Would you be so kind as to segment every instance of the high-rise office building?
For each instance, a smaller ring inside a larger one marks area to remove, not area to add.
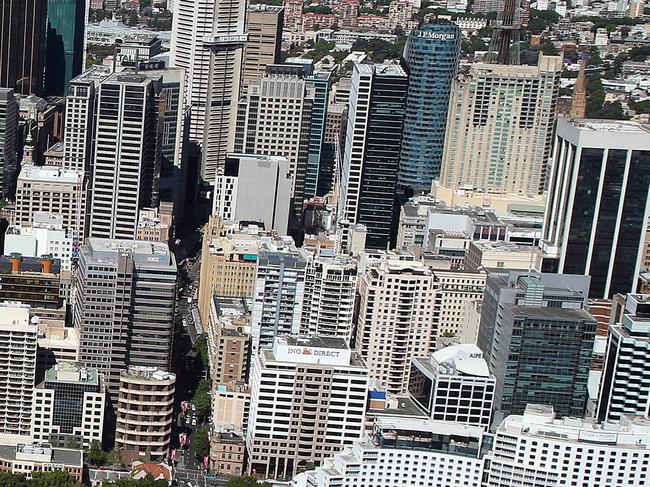
[[[11,197],[15,188],[15,179],[18,171],[17,138],[18,123],[19,117],[18,104],[15,98],[13,89],[8,88],[0,88],[0,188],[3,198]]]
[[[248,7],[246,22],[246,33],[248,37],[246,44],[243,73],[243,92],[250,83],[263,76],[268,65],[280,63],[280,59],[284,13],[284,7],[280,6],[261,4],[255,4]]]
[[[3,0],[2,5],[2,15],[0,19],[0,86],[4,87],[13,88],[15,92],[25,95],[34,94],[40,95],[42,91],[43,72],[46,52],[46,21],[48,0]]]
[[[417,192],[430,190],[432,180],[439,177],[444,143],[448,109],[452,83],[458,68],[461,38],[460,30],[456,24],[445,20],[439,20],[433,23],[426,23],[410,32],[404,57],[405,68],[409,75],[409,79],[400,162],[398,185],[403,188],[410,188]]]
[[[543,192],[546,185],[547,169],[554,125],[562,61],[562,57],[540,55],[537,66],[507,65],[478,63],[471,66],[469,72],[459,75],[453,84],[447,124],[440,180],[443,186],[456,188],[462,185],[469,185],[489,193],[506,193],[537,194]]]
[[[649,417],[650,415],[650,295],[629,294],[627,297],[621,322],[610,325],[596,416],[598,421],[619,421],[623,414],[632,414]]]
[[[343,338],[350,344],[353,332],[353,321],[357,280],[357,264],[355,260],[345,255],[336,254],[330,251],[321,250],[315,255],[310,257],[306,268],[305,287],[301,326],[301,334],[308,336],[325,336]]]
[[[590,298],[609,298],[617,293],[635,292],[638,275],[641,269],[644,247],[643,243],[650,210],[648,195],[650,187],[650,128],[634,122],[593,120],[560,120],[557,127],[553,155],[553,167],[549,188],[542,237],[542,247],[550,257],[557,257],[556,271],[567,274],[585,274],[591,276]]]
[[[408,389],[411,360],[415,357],[428,356],[432,339],[436,332],[433,328],[433,305],[435,294],[432,272],[422,264],[412,260],[402,260],[395,256],[385,256],[380,261],[370,265],[359,279],[359,307],[355,346],[367,363],[371,377],[381,382],[388,392],[396,394],[405,394]]]
[[[177,268],[174,257],[166,244],[155,242],[87,238],[81,248],[78,273],[75,277],[75,303],[73,311],[73,322],[79,333],[80,341],[80,361],[85,366],[95,368],[103,375],[112,399],[116,402],[120,379],[120,372],[128,366],[156,367],[165,371],[170,367]],[[110,300],[106,299],[107,293],[112,296]]]
[[[185,69],[188,82],[185,94],[185,104],[191,107],[189,135],[190,140],[202,146],[202,160],[200,174],[204,181],[211,183],[222,168],[227,152],[232,152],[234,139],[232,131],[235,126],[240,88],[244,47],[246,39],[245,30],[246,2],[239,0],[178,0],[174,5],[171,53],[171,66]]]
[[[597,321],[585,310],[589,283],[588,276],[549,274],[533,274],[521,271],[489,272],[481,312],[478,345],[496,379],[495,408],[503,414],[522,414],[529,403],[554,406],[559,415],[583,416],[588,398],[587,387]]]
[[[97,95],[100,83],[111,74],[111,69],[107,66],[95,65],[69,81],[69,86],[66,96],[66,110],[65,114],[63,168],[80,171],[89,170],[93,165],[92,161],[94,136],[96,125]]]
[[[253,301],[253,308],[251,322],[251,340],[253,353],[257,353],[260,347],[272,345],[274,337],[300,333],[305,284],[305,276],[307,260],[303,251],[296,248],[290,237],[284,237],[288,239],[279,246],[274,243],[263,241],[257,256],[257,268]]]
[[[460,344],[443,348],[433,353],[427,358],[416,357],[412,361],[408,390],[410,395],[427,413],[433,420],[469,424],[482,427],[488,430],[491,425],[492,410],[496,378],[491,373],[480,349],[475,344]]]
[[[305,78],[308,83],[313,86],[314,92],[314,98],[309,133],[309,141],[307,162],[305,178],[305,184],[304,199],[308,199],[317,195],[319,186],[322,186],[320,179],[323,175],[321,163],[324,156],[323,147],[324,142],[327,113],[329,95],[330,73],[326,72],[318,72],[310,75]]]
[[[135,239],[138,211],[144,207],[156,207],[158,202],[158,182],[160,171],[160,141],[158,135],[158,97],[160,86],[158,81],[144,75],[115,73],[103,81],[99,88],[91,199],[89,203],[89,224],[88,235],[93,237]]]
[[[349,106],[340,186],[339,207],[340,219],[349,225],[364,224],[368,229],[366,247],[374,249],[385,249],[389,245],[399,162],[399,156],[404,120],[408,79],[403,69],[397,65],[381,64],[355,64],[352,81],[352,92]],[[343,241],[347,243],[347,235],[343,234]]]
[[[214,189],[214,195],[213,214],[225,220],[235,220],[255,222],[260,222],[266,230],[275,230],[281,235],[286,235],[288,226],[292,187],[292,178],[289,168],[289,163],[286,157],[230,153],[225,161],[224,174],[216,177]]]
[[[42,443],[49,443],[54,446],[65,447],[70,444],[76,444],[80,448],[88,448],[92,442],[102,440],[106,396],[101,378],[96,369],[86,369],[74,363],[62,362],[46,371],[44,380],[35,387],[32,429],[32,435],[35,442]]]
[[[249,471],[269,478],[288,479],[302,466],[309,462],[319,466],[325,458],[337,452],[345,445],[349,445],[362,436],[368,387],[368,370],[357,352],[351,351],[342,338],[300,338],[288,337],[274,339],[272,347],[264,347],[254,359],[251,374],[251,393],[250,412],[246,440],[249,459]]]
[[[45,91],[47,95],[63,96],[67,95],[70,80],[81,73],[85,62],[85,27],[87,16],[87,7],[88,3],[83,0],[47,0],[47,44],[45,74]]]
[[[240,105],[235,146],[237,152],[252,154],[283,156],[288,159],[293,181],[294,212],[298,213],[302,211],[302,205],[305,192],[305,183],[309,144],[309,136],[314,98],[314,90],[304,78],[302,66],[282,65],[272,65],[267,67],[265,75],[248,86],[248,93]]]
[[[6,303],[0,306],[0,375],[0,433],[8,440],[12,435],[21,436],[29,436],[31,427],[33,394],[36,366],[37,340],[38,326],[30,320],[29,312],[30,308],[28,304]]]

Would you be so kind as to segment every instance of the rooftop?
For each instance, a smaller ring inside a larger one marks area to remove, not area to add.
[[[20,172],[18,179],[23,180],[49,182],[58,182],[74,184],[81,184],[83,179],[83,171],[67,170],[57,166],[23,166]]]
[[[78,450],[59,448],[52,448],[49,444],[35,445],[30,445],[20,444],[16,446],[11,445],[0,445],[0,459],[15,461],[17,454],[24,458],[35,457],[35,459],[39,457],[42,458],[42,463],[53,464],[60,464],[64,466],[68,466],[81,467],[83,463],[83,452]]]
[[[111,70],[109,66],[99,64],[92,66],[71,80],[70,83],[73,84],[79,83],[88,84],[101,81],[106,78],[111,74]]]
[[[103,261],[114,262],[119,255],[126,253],[131,254],[136,264],[145,266],[166,267],[175,267],[175,259],[166,243],[137,240],[127,240],[96,238],[93,237],[85,239],[84,246],[90,257],[92,262],[99,262]]]
[[[13,254],[0,256],[0,274],[12,274],[12,260],[16,261],[18,266],[18,271],[21,273],[27,272],[34,273],[43,273],[43,258],[39,257],[33,257],[23,256],[19,253],[11,253]],[[50,256],[43,256],[52,262],[51,275],[60,274],[61,270],[61,263],[60,259],[54,259]]]
[[[490,377],[490,372],[481,350],[474,344],[459,344],[443,348],[431,354],[431,357],[429,362],[431,370],[440,375],[461,375],[479,377]],[[426,359],[413,359],[418,361],[426,363]]]
[[[596,320],[586,311],[582,309],[574,309],[547,307],[542,308],[531,306],[513,306],[511,305],[506,307],[512,314],[514,318],[526,318],[548,320],[577,321],[583,321],[587,320],[594,321]]]
[[[516,434],[549,439],[553,441],[599,444],[605,447],[613,445],[645,450],[650,449],[650,419],[641,416],[623,415],[618,423],[595,423],[589,419],[567,417],[560,419],[556,419],[552,406],[528,404],[523,415],[513,415],[506,417],[497,430],[497,434]]]
[[[46,371],[45,376],[45,382],[56,382],[60,383],[64,382],[69,383],[75,383],[89,385],[99,385],[99,380],[98,371],[95,369],[91,369],[79,366],[78,364],[71,362],[61,362]]]
[[[633,121],[589,119],[582,119],[578,120],[571,120],[570,123],[580,130],[584,131],[607,132],[624,132],[642,134],[650,134],[650,126]]]

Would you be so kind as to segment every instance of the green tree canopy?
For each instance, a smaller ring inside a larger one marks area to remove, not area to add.
[[[208,434],[208,430],[204,427],[200,427],[196,429],[194,440],[194,445],[196,453],[196,457],[202,460],[205,456],[209,455],[210,450],[210,446]]]
[[[254,477],[250,476],[242,476],[238,477],[234,477],[229,480],[226,487],[272,487],[268,482],[258,480]]]
[[[122,479],[115,481],[110,482],[106,481],[102,483],[102,487],[168,487],[168,482],[162,479],[156,480],[149,473],[144,479],[140,479],[136,480],[128,478]]]
[[[209,416],[211,408],[211,399],[209,393],[211,389],[211,381],[204,379],[199,382],[199,383],[193,399],[193,402],[196,408],[196,413],[199,418],[205,419]]]

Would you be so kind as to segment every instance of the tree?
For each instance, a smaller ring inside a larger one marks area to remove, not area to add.
[[[32,472],[32,479],[28,482],[29,487],[81,487],[81,484],[65,470],[55,470],[57,471],[37,472]]]
[[[193,401],[194,405],[196,409],[196,413],[198,417],[204,420],[209,416],[211,407],[211,399],[209,393],[211,389],[211,384],[209,380],[204,379],[200,381],[194,396]]]
[[[101,449],[101,445],[99,441],[93,440],[90,445],[90,446],[85,455],[85,459],[90,463],[94,465],[99,465],[103,464],[106,460],[106,453]]]
[[[542,44],[542,48],[541,50],[544,55],[548,55],[557,56],[558,52],[553,43],[547,40]]]
[[[226,487],[272,487],[268,482],[258,480],[254,477],[250,476],[242,476],[238,477],[234,477],[229,480]]]
[[[635,101],[630,100],[629,103],[629,107],[634,110],[638,113],[650,113],[650,100],[645,100],[637,102]]]
[[[196,455],[196,457],[200,460],[209,455],[210,449],[210,444],[208,434],[208,430],[204,427],[200,427],[196,429],[194,440],[194,444]]]
[[[149,474],[143,479],[136,480],[128,478],[117,480],[118,481],[108,482],[106,481],[102,483],[102,487],[168,487],[168,482],[162,479],[156,480]]]
[[[305,8],[304,11],[306,13],[327,14],[333,14],[331,7],[318,5],[319,6],[310,6]]]
[[[203,369],[206,370],[209,368],[209,356],[207,343],[207,339],[206,335],[201,335],[197,340],[194,346],[198,353],[200,357]]]
[[[28,485],[27,481],[22,474],[13,474],[9,472],[0,472],[0,487],[27,487]]]

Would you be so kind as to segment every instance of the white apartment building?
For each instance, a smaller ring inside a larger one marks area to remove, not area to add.
[[[249,456],[248,471],[269,478],[289,480],[299,468],[309,462],[318,466],[328,457],[340,451],[344,445],[349,445],[362,437],[368,388],[368,370],[357,352],[351,351],[343,339],[314,337],[310,338],[285,337],[275,339],[272,348],[263,347],[253,362],[250,381],[251,391],[250,413],[246,438],[246,444]]]
[[[33,227],[14,225],[9,226],[5,234],[5,242],[4,253],[8,255],[15,252],[28,257],[38,257],[48,254],[61,261],[61,270],[71,271],[71,259],[73,252],[73,236],[65,230],[62,225],[63,219],[61,215],[51,215],[37,212],[33,217]]]
[[[88,234],[93,237],[135,239],[138,214],[141,208],[157,206],[153,190],[157,190],[155,173],[160,154],[157,139],[158,110],[154,82],[151,78],[138,74],[115,73],[102,82],[99,88],[92,193],[92,198],[89,204],[90,213]]]
[[[305,277],[307,258],[303,250],[296,249],[295,245],[290,237],[286,237],[279,243],[264,239],[258,252],[251,324],[251,344],[252,352],[256,353],[261,346],[271,346],[276,336],[300,333],[305,285]]]
[[[29,306],[6,302],[0,305],[0,435],[6,440],[12,437],[29,436],[31,427],[34,383],[36,364],[38,326],[30,321],[29,312]]]
[[[599,421],[617,421],[624,414],[650,417],[650,296],[638,294],[628,294],[621,322],[609,325],[605,357],[596,416]]]
[[[36,215],[40,213],[46,213],[63,216],[62,227],[78,236],[82,236],[84,231],[85,208],[84,173],[80,171],[52,166],[24,166],[21,170],[18,178],[16,190],[15,217],[14,224],[23,227],[33,227],[36,223]]]
[[[344,338],[350,344],[352,337],[355,299],[358,276],[357,269],[357,262],[350,257],[321,249],[309,259],[306,270],[305,287],[305,297],[303,305],[301,328],[301,334]]]
[[[416,357],[412,361],[412,367],[409,384],[409,394],[427,413],[433,420],[448,421],[474,425],[487,429],[490,427],[496,379],[490,372],[480,349],[475,344],[462,344],[446,347],[433,353],[427,358]]]
[[[492,450],[484,459],[490,464],[482,487],[505,487],[524,485],[531,487],[580,486],[637,486],[648,485],[648,466],[650,462],[650,420],[636,416],[622,416],[619,424],[608,423],[596,424],[588,420],[567,417],[562,419],[556,419],[552,408],[547,406],[528,405],[523,416],[508,416],[497,429]]]
[[[243,52],[246,39],[245,28],[246,2],[241,0],[179,0],[174,2],[170,65],[186,70],[185,105],[191,107],[189,136],[190,140],[202,145],[203,153],[201,169],[201,178],[210,183],[214,183],[216,176],[222,172],[226,154],[233,151],[234,129],[241,86]]]
[[[359,292],[360,296],[355,346],[367,363],[371,377],[380,381],[391,394],[403,394],[407,392],[411,359],[415,357],[427,356],[430,350],[431,340],[436,334],[433,318],[435,295],[435,289],[432,271],[419,262],[411,260],[401,260],[397,254],[385,254],[377,262],[371,262],[359,280]]]
[[[286,157],[265,155],[243,154],[229,154],[225,160],[224,174],[216,176],[214,191],[213,215],[220,217],[224,220],[257,221],[262,222],[265,230],[275,230],[281,235],[287,235],[292,187],[292,176],[289,170],[289,163]]]
[[[482,453],[484,446],[484,433],[482,428],[448,422],[397,417],[378,417],[373,426],[372,434],[326,460],[322,466],[294,477],[291,487],[389,487],[438,486],[480,486],[484,468]]]
[[[62,362],[46,371],[44,381],[35,387],[32,428],[32,437],[35,442],[63,446],[71,439],[81,447],[88,448],[92,442],[102,440],[106,395],[101,382],[101,378],[96,369],[85,369],[74,363]]]

